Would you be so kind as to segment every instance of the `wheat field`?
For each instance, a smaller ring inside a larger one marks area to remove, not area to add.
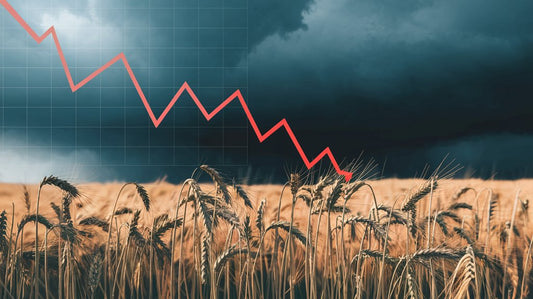
[[[209,166],[201,166],[184,183],[174,185],[162,180],[148,184],[126,183],[89,184],[75,185],[54,176],[46,177],[37,185],[0,184],[0,295],[4,298],[345,298],[525,298],[529,296],[532,282],[531,237],[529,198],[533,193],[533,180],[497,181],[448,179],[446,175],[433,174],[424,179],[388,179],[376,180],[365,178],[364,170],[349,183],[332,173],[311,179],[301,174],[291,174],[285,185],[261,185],[241,186],[231,183]]]

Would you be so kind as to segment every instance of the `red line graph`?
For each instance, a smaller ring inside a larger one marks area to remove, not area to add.
[[[45,33],[39,36],[6,0],[0,0],[0,3],[11,15],[27,32],[38,44],[51,35],[54,42],[71,90],[75,92],[115,63],[122,61],[127,72],[151,120],[156,128],[159,126],[184,92],[187,92],[193,100],[207,121],[211,120],[214,116],[230,103],[237,99],[240,103],[246,116],[256,135],[260,142],[264,141],[279,129],[283,127],[286,131],[307,168],[310,169],[326,156],[330,159],[332,165],[338,174],[344,176],[347,182],[350,180],[353,174],[340,168],[330,148],[326,147],[315,159],[309,160],[286,119],[280,121],[265,133],[261,133],[240,91],[237,90],[222,102],[219,106],[209,113],[205,108],[193,91],[187,82],[184,82],[159,117],[156,117],[124,53],[119,54],[77,84],[74,83],[72,76],[62,49],[54,26],[50,27]]]

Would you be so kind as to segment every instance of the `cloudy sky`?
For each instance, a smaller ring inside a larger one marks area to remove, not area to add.
[[[39,34],[55,24],[76,83],[119,53],[124,52],[158,116],[181,83],[187,80],[210,111],[236,88],[241,89],[260,127],[265,131],[282,118],[287,118],[309,157],[313,157],[329,145],[339,161],[350,161],[362,154],[365,159],[375,158],[386,176],[414,176],[427,164],[435,165],[447,155],[465,167],[465,174],[482,177],[513,178],[533,175],[533,125],[530,120],[533,114],[533,2],[525,0],[507,2],[496,0],[327,0],[305,1],[215,0],[139,1],[112,0],[64,1],[11,0],[12,4]],[[254,181],[280,180],[287,169],[301,169],[303,165],[286,134],[281,132],[262,143],[258,142],[238,105],[234,104],[210,122],[206,122],[188,98],[183,98],[158,129],[154,129],[122,66],[118,64],[73,95],[70,90],[51,40],[37,45],[4,10],[0,10],[0,89],[1,109],[0,181],[31,181],[52,173],[78,180],[152,180],[168,174],[170,180],[180,180],[200,163],[216,165],[231,176],[249,176]]]

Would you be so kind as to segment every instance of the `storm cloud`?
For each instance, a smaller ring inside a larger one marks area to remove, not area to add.
[[[471,0],[398,1],[386,0],[246,1],[242,0],[208,1],[92,1],[54,1],[52,6],[33,1],[12,3],[34,28],[43,30],[55,24],[69,62],[73,65],[75,81],[80,80],[120,52],[125,52],[157,116],[183,81],[190,83],[210,110],[237,88],[242,90],[259,125],[265,131],[284,117],[288,120],[310,158],[329,145],[339,160],[350,161],[361,153],[385,165],[384,174],[388,176],[413,176],[427,164],[437,164],[447,153],[477,176],[511,178],[532,175],[533,164],[528,157],[532,146],[533,86],[533,2],[523,0],[510,2]],[[51,40],[37,46],[6,12],[2,11],[0,83],[2,102],[2,133],[4,150],[12,150],[15,144],[38,147],[68,156],[80,151],[90,151],[95,174],[102,168],[101,180],[118,179],[152,180],[165,174],[180,176],[189,172],[198,163],[235,166],[222,168],[225,172],[240,175],[253,168],[251,180],[282,179],[286,168],[302,168],[302,163],[286,135],[280,132],[263,143],[258,142],[238,105],[234,104],[210,122],[206,122],[189,99],[174,109],[157,130],[152,127],[142,105],[122,67],[113,67],[75,94],[70,93]],[[223,35],[216,30],[224,25]]]
[[[318,1],[304,18],[307,29],[294,32],[283,38],[271,35],[250,56],[251,79],[250,84],[256,109],[264,112],[275,105],[278,114],[287,115],[297,127],[296,131],[307,137],[303,143],[316,152],[327,143],[342,156],[349,157],[362,150],[381,161],[388,160],[388,175],[409,176],[429,162],[437,163],[447,154],[435,155],[435,148],[448,148],[450,155],[463,164],[490,170],[476,173],[483,176],[490,175],[492,168],[503,177],[526,175],[525,169],[531,166],[526,154],[494,150],[502,145],[491,141],[494,134],[529,134],[533,128],[530,121],[533,114],[532,93],[533,66],[532,62],[533,20],[528,16],[533,10],[533,3],[526,1],[519,1],[512,4],[493,1]],[[484,144],[493,148],[483,155],[483,161],[471,161],[460,152],[466,138],[488,139]],[[505,139],[528,148],[517,136]],[[265,123],[275,120],[274,113],[264,114]],[[503,158],[510,163],[492,163]],[[299,114],[290,111],[306,111]]]

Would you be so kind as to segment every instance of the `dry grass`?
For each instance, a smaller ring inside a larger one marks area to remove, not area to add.
[[[3,298],[78,298],[82,297],[103,298],[206,298],[215,297],[238,298],[398,298],[526,298],[532,286],[531,233],[528,197],[533,193],[533,181],[440,180],[435,176],[425,180],[363,180],[363,175],[348,184],[334,175],[321,178],[311,184],[297,174],[291,175],[286,185],[236,186],[215,170],[203,165],[183,184],[175,185],[164,182],[149,184],[91,184],[75,186],[55,177],[48,177],[38,186],[0,184],[0,293]],[[197,184],[200,173],[213,184]]]

